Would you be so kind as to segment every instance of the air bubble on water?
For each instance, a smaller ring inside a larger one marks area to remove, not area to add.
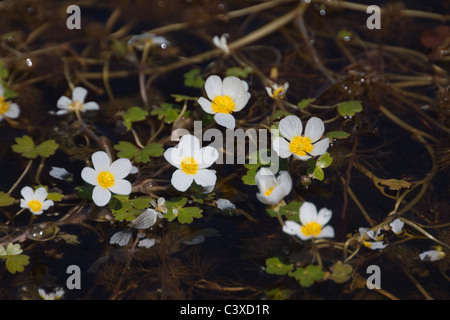
[[[46,241],[52,239],[58,233],[59,229],[59,228],[55,223],[51,222],[44,222],[37,225],[32,225],[27,231],[27,237],[32,240],[41,241]]]

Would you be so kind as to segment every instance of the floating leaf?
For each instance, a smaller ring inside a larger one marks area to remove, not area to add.
[[[330,268],[332,271],[330,278],[331,279],[337,283],[343,283],[347,281],[352,277],[353,269],[351,265],[342,263],[341,261],[338,261],[335,265]]]
[[[64,198],[64,194],[59,193],[55,192],[50,192],[49,194],[48,192],[47,199],[49,200],[56,201],[60,201]]]
[[[125,141],[119,141],[119,143],[113,146],[118,152],[118,156],[122,158],[126,158],[134,161],[138,163],[145,163],[149,161],[151,156],[156,157],[160,156],[164,153],[164,149],[162,144],[158,143],[151,143],[142,149],[139,148],[133,144],[129,142]]]
[[[362,112],[363,108],[361,101],[357,101],[356,100],[352,101],[349,101],[338,103],[337,107],[338,111],[339,114],[344,117],[347,116],[353,116],[358,112]]]
[[[157,115],[158,119],[160,120],[164,119],[164,122],[168,123],[172,123],[173,122],[177,119],[180,112],[180,108],[178,105],[169,103],[163,103],[159,106],[161,107],[156,107],[151,111],[151,115]]]
[[[326,134],[325,137],[329,138],[330,140],[333,139],[345,139],[350,136],[350,134],[344,131],[331,131]]]
[[[12,205],[14,203],[15,199],[9,195],[10,194],[4,192],[0,192],[0,207]]]
[[[203,210],[199,208],[195,207],[185,207],[178,209],[178,222],[183,224],[188,223],[188,224],[193,222],[194,218],[201,218]]]
[[[323,279],[323,278],[325,274],[322,270],[321,266],[308,265],[305,269],[300,267],[295,270],[296,271],[290,272],[289,271],[289,276],[293,277],[304,287],[310,287],[314,282],[315,281]]]
[[[31,137],[27,135],[23,135],[25,136],[15,138],[16,144],[12,145],[13,151],[22,154],[24,157],[32,159],[36,158],[38,156],[44,157],[48,157],[54,154],[56,149],[58,148],[58,144],[52,139],[45,141],[37,146],[35,144]]]
[[[201,70],[198,68],[194,68],[184,74],[184,83],[187,87],[198,88],[202,88],[205,82],[202,77],[201,74]]]
[[[317,99],[314,98],[307,98],[302,100],[296,105],[300,108],[298,109],[303,109],[310,105],[312,103]]]
[[[241,67],[232,67],[227,69],[226,72],[226,76],[234,76],[243,79],[247,78],[249,74],[251,74],[253,70],[251,67],[247,66],[243,68]]]
[[[280,275],[284,275],[291,271],[294,267],[294,264],[285,264],[277,257],[272,257],[274,258],[270,258],[266,259],[266,272],[270,274]]]
[[[328,152],[326,152],[317,159],[316,166],[322,168],[326,168],[330,165],[331,165],[333,159],[332,158]]]
[[[281,289],[277,288],[266,292],[266,296],[268,300],[286,300],[290,299],[291,295],[292,295],[292,291],[288,289]]]
[[[67,244],[76,245],[80,244],[79,240],[78,239],[77,235],[71,234],[59,234],[58,237],[59,238],[63,239]]]
[[[388,179],[381,181],[380,184],[386,186],[391,190],[399,190],[403,188],[410,188],[412,184],[409,182],[405,180],[389,179]]]
[[[24,267],[29,264],[29,256],[22,254],[18,254],[20,255],[7,256],[6,261],[6,267],[9,272],[13,274],[24,271]]]
[[[128,131],[129,130],[130,130],[133,122],[143,121],[148,115],[148,111],[144,110],[138,106],[134,106],[129,109],[128,109],[126,113],[122,115],[122,116],[124,120],[124,124]]]

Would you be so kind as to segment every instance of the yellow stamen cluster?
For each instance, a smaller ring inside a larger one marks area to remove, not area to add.
[[[180,165],[183,172],[184,172],[191,175],[196,174],[198,169],[198,164],[196,160],[195,162],[195,159],[191,157],[184,157]]]
[[[315,236],[315,237],[319,235],[321,231],[322,226],[318,223],[313,221],[306,224],[301,227],[301,232],[306,236]]]
[[[295,136],[290,143],[289,146],[290,151],[295,154],[299,156],[304,156],[311,152],[313,150],[313,146],[309,137]]]
[[[111,187],[114,185],[115,181],[114,175],[108,171],[103,171],[98,174],[97,180],[100,186],[106,189]]]
[[[4,97],[1,97],[0,95],[0,115],[2,115],[9,110],[9,103],[6,101],[5,101]]]
[[[40,201],[36,200],[32,200],[28,202],[28,206],[33,212],[37,212],[41,210],[42,208],[42,203]]]
[[[212,102],[212,108],[214,112],[219,113],[224,113],[229,114],[233,112],[235,108],[235,104],[232,99],[231,97],[224,95],[226,96],[216,96]]]

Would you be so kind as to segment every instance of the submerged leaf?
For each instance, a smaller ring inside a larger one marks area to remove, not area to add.
[[[24,271],[24,267],[29,264],[29,256],[22,254],[17,255],[7,256],[6,261],[6,267],[9,272],[13,274]]]
[[[294,267],[294,264],[285,264],[277,257],[272,257],[274,258],[270,258],[266,259],[266,272],[270,274],[280,275],[284,275],[291,271]]]
[[[363,107],[361,101],[353,100],[352,101],[348,101],[342,102],[337,104],[338,113],[342,116],[353,116],[357,113],[362,111]]]
[[[0,207],[7,206],[9,206],[13,204],[15,200],[14,198],[9,195],[9,194],[4,192],[0,192]]]

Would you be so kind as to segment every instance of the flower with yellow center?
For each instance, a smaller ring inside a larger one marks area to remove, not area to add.
[[[88,183],[95,186],[93,190],[92,199],[97,206],[104,206],[111,200],[111,193],[123,195],[128,195],[131,193],[132,187],[130,182],[124,179],[130,172],[132,168],[132,165],[129,159],[122,158],[118,159],[111,163],[111,160],[105,152],[101,151],[97,151],[91,156],[93,167],[95,168],[85,167],[81,173],[81,177]]]
[[[5,116],[6,118],[15,119],[19,117],[20,111],[19,107],[16,103],[12,103],[6,100],[4,96],[4,89],[2,85],[0,83],[0,122]]]
[[[292,179],[287,171],[280,171],[280,172],[277,178],[274,174],[269,168],[263,167],[259,169],[255,176],[255,180],[259,191],[256,195],[259,201],[265,204],[270,205],[277,205],[286,196],[291,192],[292,186]]]
[[[383,235],[379,235],[382,229],[380,228],[379,228],[375,231],[368,228],[359,228],[359,232],[360,236],[358,237],[358,241],[359,241],[366,247],[370,249],[375,250],[384,249],[388,244],[383,243]]]
[[[291,115],[282,119],[279,124],[279,129],[282,137],[276,137],[273,141],[273,148],[281,158],[286,158],[293,155],[296,159],[307,160],[312,157],[321,155],[325,153],[329,146],[329,138],[325,138],[320,140],[325,130],[323,121],[316,117],[310,118],[306,125],[304,134],[303,131],[303,126],[301,120],[296,116]]]
[[[92,110],[99,110],[99,105],[95,102],[89,102],[85,103],[84,101],[87,95],[87,89],[80,87],[74,87],[72,94],[72,100],[65,96],[60,97],[57,102],[57,106],[60,110],[54,113],[57,115],[64,115],[70,112],[81,113]]]
[[[248,90],[248,83],[233,76],[227,77],[222,80],[218,75],[210,75],[205,83],[205,90],[209,100],[203,97],[199,98],[198,102],[204,111],[210,114],[214,114],[214,119],[218,124],[227,128],[228,129],[235,129],[235,119],[232,114],[234,112],[238,112],[244,108],[251,96]]]
[[[48,193],[44,187],[37,188],[35,192],[31,187],[25,186],[27,187],[22,188],[21,193],[23,199],[20,200],[20,207],[25,208],[32,212],[33,214],[38,215],[42,214],[44,210],[50,209],[48,208],[55,203],[51,200],[46,200]]]
[[[332,217],[332,211],[323,207],[318,213],[316,207],[313,203],[308,202],[304,202],[300,208],[299,213],[299,220],[301,224],[291,220],[286,220],[282,228],[285,233],[299,237],[302,240],[307,240],[313,238],[334,238],[334,228],[326,225]]]
[[[167,149],[164,154],[165,159],[178,169],[172,174],[171,182],[174,188],[182,192],[186,191],[194,181],[199,185],[205,188],[209,188],[214,186],[216,181],[216,175],[214,170],[206,169],[209,167],[216,161],[219,155],[217,150],[210,146],[200,148],[200,141],[193,135],[188,134],[183,136],[182,136],[177,146]]]
[[[286,95],[286,93],[289,87],[289,83],[285,81],[284,85],[281,86],[275,83],[270,86],[272,87],[265,87],[266,90],[269,96],[273,99],[284,99]]]

